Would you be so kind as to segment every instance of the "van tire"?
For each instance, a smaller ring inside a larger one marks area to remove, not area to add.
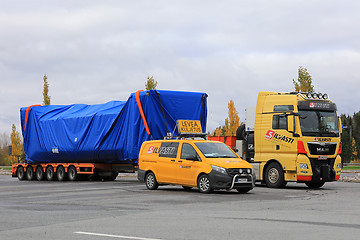
[[[243,124],[239,126],[236,131],[236,139],[239,140],[246,140],[245,124]]]
[[[198,178],[197,184],[198,190],[199,188],[200,193],[208,193],[212,192],[212,190],[209,177],[207,176],[209,175],[203,174]]]
[[[278,163],[274,162],[272,162],[266,167],[264,179],[267,186],[267,187],[272,188],[280,188],[285,187],[286,183],[287,183],[284,178],[284,173],[281,167]]]
[[[150,190],[155,190],[157,189],[159,185],[153,172],[148,172],[145,177],[145,181],[146,187]]]

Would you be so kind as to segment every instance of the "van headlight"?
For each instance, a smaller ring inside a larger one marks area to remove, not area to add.
[[[212,165],[211,164],[212,169],[223,174],[227,174],[226,169],[218,166]]]

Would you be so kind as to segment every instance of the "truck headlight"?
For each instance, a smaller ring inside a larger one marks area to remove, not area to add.
[[[308,169],[308,165],[304,163],[300,163],[300,169]]]
[[[212,169],[223,174],[227,174],[226,169],[218,166],[212,165],[211,164]]]
[[[340,164],[339,162],[337,165],[337,168],[341,168],[342,166],[341,162]]]

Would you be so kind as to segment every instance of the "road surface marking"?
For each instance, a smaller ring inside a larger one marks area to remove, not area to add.
[[[118,238],[127,239],[144,240],[160,240],[162,239],[146,238],[139,237],[127,236],[116,235],[108,234],[95,233],[87,232],[75,232],[73,233],[80,234],[88,235],[99,236],[107,237]]]

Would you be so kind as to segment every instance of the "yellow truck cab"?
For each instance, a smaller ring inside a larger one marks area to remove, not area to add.
[[[224,189],[228,190],[235,189],[241,193],[245,193],[251,190],[255,185],[255,176],[252,170],[252,165],[242,159],[227,146],[223,143],[215,141],[197,140],[190,138],[179,137],[175,139],[171,138],[160,140],[147,141],[142,144],[139,155],[138,180],[145,182],[147,188],[151,190],[157,189],[159,185],[164,185],[168,184],[177,185],[181,185],[185,189],[190,189],[193,187],[197,187],[201,193],[208,193],[216,189]]]
[[[340,137],[342,130],[340,118],[336,115],[336,104],[329,100],[326,94],[308,93],[302,93],[296,92],[292,93],[260,92],[258,96],[256,110],[247,109],[247,115],[246,124],[239,127],[237,133],[237,147],[242,157],[251,163],[259,180],[263,182],[269,187],[283,187],[289,181],[304,183],[310,188],[319,188],[326,182],[335,181],[339,179],[341,171],[341,159],[340,155],[342,148]]]

